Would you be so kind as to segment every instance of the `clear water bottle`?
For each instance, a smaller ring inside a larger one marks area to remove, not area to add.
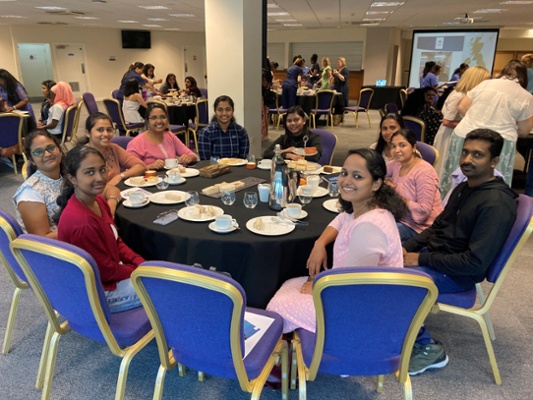
[[[269,207],[276,211],[280,211],[286,207],[289,193],[288,179],[287,166],[281,154],[281,149],[279,144],[276,144],[275,149],[275,154],[272,160],[271,173],[271,188],[269,200]]]

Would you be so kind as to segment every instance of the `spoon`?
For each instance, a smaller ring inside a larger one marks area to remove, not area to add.
[[[270,218],[272,222],[278,224],[283,224],[299,226],[308,226],[308,223],[306,222],[297,222],[281,217],[274,217],[274,216]]]

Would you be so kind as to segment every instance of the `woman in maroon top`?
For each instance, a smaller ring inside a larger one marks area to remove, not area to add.
[[[99,268],[100,277],[110,309],[112,313],[120,312],[141,306],[130,280],[130,276],[133,271],[144,259],[129,248],[119,236],[109,207],[105,198],[101,195],[107,183],[107,171],[105,161],[101,153],[92,147],[84,146],[77,146],[68,153],[65,160],[67,171],[67,181],[57,201],[60,207],[60,211],[56,217],[59,221],[58,226],[58,239],[80,247],[89,253],[94,259]]]

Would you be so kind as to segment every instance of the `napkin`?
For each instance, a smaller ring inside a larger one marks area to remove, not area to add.
[[[153,222],[154,223],[160,225],[167,225],[176,220],[180,218],[176,212],[171,212],[173,213],[164,213],[164,214],[157,217]]]

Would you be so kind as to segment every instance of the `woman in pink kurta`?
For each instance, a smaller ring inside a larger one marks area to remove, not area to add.
[[[433,166],[417,155],[416,148],[416,139],[411,131],[407,129],[403,129],[392,135],[390,146],[394,160],[387,163],[387,181],[405,201],[409,211],[397,224],[402,242],[416,235],[432,225],[434,220],[443,210],[440,193],[438,176]]]
[[[327,268],[327,257],[326,246],[334,241],[332,268],[339,268],[351,266],[378,266],[403,267],[402,248],[395,220],[407,212],[406,203],[387,185],[383,184],[386,172],[386,167],[383,157],[374,150],[368,149],[351,150],[345,161],[338,182],[341,197],[339,201],[343,210],[328,226],[317,240],[307,262],[309,277],[294,278],[284,283],[268,304],[267,310],[274,311],[281,315],[284,321],[283,332],[289,332],[297,328],[302,328],[312,332],[316,330],[316,320],[312,294],[312,278],[323,268]]]
[[[186,165],[198,161],[197,155],[178,139],[173,133],[168,130],[168,116],[163,104],[152,103],[147,106],[146,117],[148,125],[148,130],[137,136],[128,144],[127,151],[140,159],[146,164],[148,169],[162,169],[165,164],[165,159],[170,158],[177,158],[180,163]]]

